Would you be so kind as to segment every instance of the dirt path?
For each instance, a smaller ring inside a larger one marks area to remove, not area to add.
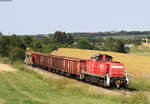
[[[3,104],[5,101],[2,99],[0,99],[0,104]]]
[[[10,71],[8,72],[18,71],[16,69],[9,65],[0,63],[0,72],[7,71],[7,72]]]

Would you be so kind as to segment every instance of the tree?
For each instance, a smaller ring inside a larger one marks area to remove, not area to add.
[[[150,36],[145,37],[148,39],[150,39]]]
[[[44,45],[42,48],[41,47],[39,51],[42,53],[50,53],[56,50],[57,50],[57,45],[55,44],[46,44],[48,45]]]
[[[0,36],[4,35],[2,34],[4,33],[0,32]]]
[[[113,38],[109,38],[104,41],[104,46],[105,50],[109,51],[113,51],[114,49],[114,45],[113,45],[115,41]]]
[[[113,51],[121,53],[126,53],[125,49],[124,45],[125,46],[123,42],[120,40],[116,40],[114,44],[114,50]]]
[[[112,38],[107,38],[109,39],[106,39],[104,43],[104,47],[106,51],[112,51],[122,53],[127,53],[128,50],[129,52],[129,50],[125,48],[125,46],[124,42],[120,40],[116,40]]]
[[[134,39],[133,42],[134,45],[138,46],[142,44],[140,39]]]
[[[7,36],[1,36],[0,39],[0,56],[7,57],[8,57],[8,56],[10,49],[10,38]]]
[[[9,59],[13,61],[20,60],[24,59],[25,55],[25,50],[26,48],[24,44],[18,36],[14,35],[12,36],[1,36],[0,39],[0,44],[1,42],[0,47],[0,55],[4,57],[8,57]]]
[[[21,48],[25,50],[26,48],[25,44],[23,43],[19,36],[13,35],[9,37],[10,39],[10,48],[13,47],[11,48],[17,47]]]
[[[31,46],[34,51],[39,51],[42,47],[41,41],[37,39],[36,39],[32,42]]]
[[[25,50],[21,48],[16,48],[16,47],[12,49],[9,51],[9,58],[11,61],[24,60],[25,56]]]
[[[33,40],[33,36],[25,35],[27,36],[24,36],[22,40],[23,40],[23,41],[27,48],[28,47],[31,45],[31,44]]]
[[[77,48],[84,49],[92,49],[92,45],[90,43],[87,39],[82,39],[80,40],[79,40],[77,44]]]
[[[57,31],[56,31],[54,35],[54,38],[57,42],[64,43],[62,44],[66,43],[67,39],[67,36],[65,32]]]
[[[71,34],[67,34],[67,43],[70,44],[74,43],[74,39]]]

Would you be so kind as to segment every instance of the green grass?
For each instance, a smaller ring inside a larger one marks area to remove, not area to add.
[[[136,47],[132,48],[130,50],[131,54],[133,52],[150,52],[150,48],[145,48],[139,49]]]
[[[66,78],[53,78],[45,76],[42,75],[36,72],[25,67],[24,68],[24,64],[16,63],[12,65],[20,71],[14,72],[0,72],[0,104],[149,104],[149,101],[147,95],[141,91],[135,92],[134,91],[133,96],[124,96],[124,94],[120,95],[115,95],[102,93],[90,86],[74,80],[70,80]],[[131,87],[135,87],[133,84]],[[147,89],[143,90],[147,92]]]
[[[101,36],[106,39],[106,38],[110,38],[111,37],[115,39],[131,39],[137,37],[146,37],[150,35],[146,35],[142,34],[144,35],[124,35],[120,36],[122,35],[110,36]],[[99,38],[99,37],[98,36],[98,38]]]
[[[130,54],[138,55],[143,56],[150,56],[150,48],[148,47],[142,46],[138,46],[140,47],[134,47],[130,49]]]
[[[150,57],[150,52],[131,52],[133,53],[129,53],[131,54],[143,56],[147,56]]]

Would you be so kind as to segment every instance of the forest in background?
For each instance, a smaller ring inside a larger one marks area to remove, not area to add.
[[[123,31],[115,33],[109,32],[107,32],[107,35],[105,32],[100,34],[105,34],[105,38],[104,36],[94,35],[90,35],[91,33],[90,34],[86,33],[83,35],[82,35],[75,33],[69,33],[58,31],[57,30],[54,34],[40,35],[14,35],[16,34],[10,35],[2,35],[4,34],[0,33],[0,56],[2,57],[6,57],[13,61],[19,60],[23,60],[25,57],[26,50],[29,49],[33,51],[45,53],[50,53],[53,51],[58,49],[59,48],[70,48],[87,49],[94,50],[109,51],[123,53],[129,53],[131,48],[140,46],[143,43],[150,42],[150,35],[147,34],[150,34],[150,32],[149,31],[143,32],[127,32]],[[131,37],[129,38],[115,38],[115,36],[123,36],[128,35]],[[131,36],[135,35],[134,36],[134,37]],[[140,38],[139,36],[140,34]]]

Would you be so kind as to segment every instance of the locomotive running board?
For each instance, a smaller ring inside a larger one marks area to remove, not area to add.
[[[86,72],[82,72],[84,73],[82,74],[89,75],[101,78],[105,78],[105,76],[103,76],[92,74]]]

